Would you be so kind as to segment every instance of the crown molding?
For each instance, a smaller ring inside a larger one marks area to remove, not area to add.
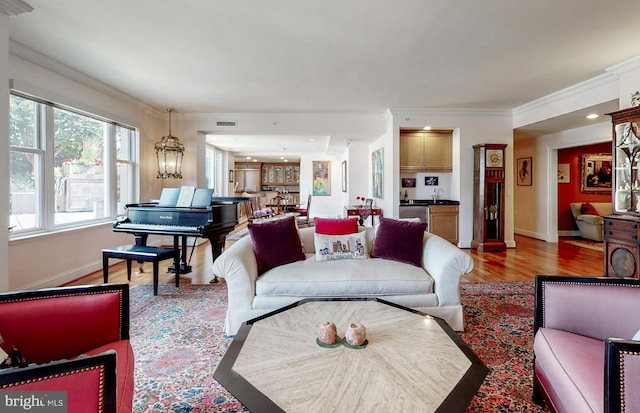
[[[628,72],[640,69],[640,56],[636,56],[618,64],[608,67],[604,71],[612,73],[618,76],[622,75]]]
[[[617,76],[612,72],[608,73],[605,73],[590,79],[558,91],[520,106],[513,109],[511,114],[517,115],[549,105],[565,99],[571,98],[577,95],[590,92],[599,87],[611,86],[613,84],[617,84]]]
[[[0,0],[0,11],[8,16],[16,16],[20,14],[29,12],[33,11],[33,7],[21,0]]]
[[[392,116],[405,116],[410,115],[414,116],[425,115],[446,115],[469,116],[511,116],[512,112],[510,109],[487,109],[453,108],[390,108],[389,111]]]

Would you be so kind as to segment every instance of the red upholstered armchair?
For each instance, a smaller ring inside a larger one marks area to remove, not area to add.
[[[541,405],[543,401],[552,412],[640,412],[640,341],[634,338],[640,329],[640,279],[543,276],[536,276],[536,289],[534,329],[534,400]]]
[[[56,288],[5,293],[0,294],[0,333],[4,339],[3,348],[10,346],[18,350],[29,365],[25,367],[13,367],[0,369],[0,394],[6,391],[65,391],[67,395],[67,412],[131,412],[134,386],[134,355],[129,340],[129,289],[127,284],[105,284],[101,285]]]

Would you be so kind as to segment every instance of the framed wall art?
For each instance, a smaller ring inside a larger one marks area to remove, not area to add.
[[[517,186],[532,186],[532,160],[531,156],[526,158],[517,158]]]
[[[317,196],[327,196],[331,194],[330,169],[330,161],[312,161],[313,175],[313,184],[312,195]]]
[[[347,162],[346,160],[342,162],[341,176],[342,178],[342,192],[346,192],[347,190]]]
[[[372,153],[372,183],[373,181],[372,189],[372,193],[375,198],[382,199],[383,197],[383,169],[384,165],[383,152],[383,148],[381,148]]]
[[[435,176],[425,176],[424,181],[424,185],[427,186],[438,186],[439,184],[439,177]]]
[[[558,183],[566,184],[571,182],[570,171],[570,164],[568,163],[559,163],[558,165],[557,180]]]
[[[612,166],[612,156],[609,154],[600,154],[596,155],[581,155],[581,192],[586,193],[604,193],[611,192],[612,184],[611,178]]]
[[[402,178],[402,187],[405,188],[409,188],[416,187],[416,178]]]

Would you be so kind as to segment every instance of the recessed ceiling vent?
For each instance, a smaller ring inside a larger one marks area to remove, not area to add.
[[[216,126],[219,127],[237,127],[237,122],[235,121],[216,121]]]

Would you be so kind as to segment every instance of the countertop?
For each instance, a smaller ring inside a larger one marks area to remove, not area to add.
[[[422,206],[445,205],[460,205],[459,201],[439,199],[435,201],[433,200],[407,200],[409,201],[400,200],[400,206]]]

